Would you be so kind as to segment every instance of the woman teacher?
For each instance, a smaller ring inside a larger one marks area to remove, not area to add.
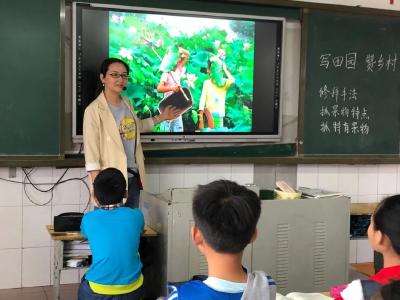
[[[140,132],[150,132],[154,125],[166,120],[172,120],[179,116],[179,110],[171,106],[167,107],[160,115],[141,120],[137,117],[128,98],[121,96],[121,92],[125,90],[129,76],[129,66],[122,60],[115,58],[107,58],[102,63],[100,68],[99,83],[101,87],[99,95],[85,110],[83,124],[83,134],[85,158],[85,165],[89,175],[89,182],[92,183],[100,170],[111,167],[119,169],[124,175],[127,182],[128,190],[126,206],[134,208],[138,207],[140,191],[143,187],[145,175],[144,168],[144,158],[140,138]]]

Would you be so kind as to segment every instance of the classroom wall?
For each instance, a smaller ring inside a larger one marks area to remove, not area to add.
[[[378,202],[388,195],[392,195],[400,192],[400,165],[381,164],[379,165],[323,165],[299,165],[297,169],[297,186],[311,186],[336,191],[340,191],[351,197],[352,203],[373,203]],[[369,262],[373,261],[373,251],[369,244],[367,239],[350,240],[350,262]]]
[[[52,223],[53,216],[66,211],[82,211],[87,204],[88,193],[84,185],[78,181],[72,181],[58,186],[54,191],[52,201],[45,205],[51,195],[38,192],[26,185],[26,195],[22,184],[0,180],[0,263],[6,272],[0,272],[0,289],[48,285],[51,284],[53,245],[45,229],[45,225]],[[307,165],[289,166],[244,164],[198,165],[173,164],[175,165],[147,165],[147,177],[150,192],[157,193],[173,187],[190,187],[216,179],[223,178],[234,180],[242,184],[254,182],[263,188],[272,188],[276,179],[284,179],[296,186],[317,187],[341,191],[352,197],[352,202],[376,202],[386,195],[400,192],[400,165]],[[296,130],[297,102],[290,101],[284,103],[284,137],[291,139]],[[372,251],[366,240],[351,241],[350,261],[355,262],[372,261]],[[53,168],[36,168],[32,175],[33,182],[38,183],[56,182],[64,170]],[[389,5],[389,0],[363,1],[309,1],[326,3],[356,5],[360,4],[372,7],[386,9],[400,9],[400,1],[394,0],[394,5]],[[21,182],[24,178],[22,169],[18,168],[14,177],[14,169],[0,168],[0,178]],[[70,270],[62,272],[62,283],[73,283],[78,282],[83,272]],[[83,177],[86,175],[85,169],[70,169],[65,178]],[[298,82],[298,72],[284,73],[286,82]],[[293,89],[287,89],[285,97],[292,100],[298,96],[298,86]],[[288,24],[295,32],[298,28],[296,24]],[[40,205],[35,205],[28,200],[29,196]],[[289,61],[289,65],[297,64],[297,60]],[[42,188],[49,187],[43,184]]]
[[[400,193],[400,165],[361,165],[357,166],[351,165],[299,165],[297,174],[299,186],[318,186],[333,190],[339,190],[351,196],[353,203],[377,202],[387,195],[396,193]],[[322,1],[314,0],[292,0],[297,1],[349,6],[356,6],[389,10],[400,10],[400,0],[326,0]],[[350,262],[367,262],[372,261],[373,253],[367,239],[360,240],[350,240]]]
[[[22,184],[9,182],[3,179],[21,182],[25,176],[21,168],[17,168],[15,177],[10,174],[10,168],[0,168],[0,192],[1,196],[0,207],[0,263],[6,272],[0,272],[0,289],[49,285],[52,284],[53,244],[45,227],[47,224],[51,224],[54,216],[64,212],[73,211],[83,211],[87,204],[89,194],[84,184],[80,181],[69,181],[56,187],[53,194],[53,200],[48,203],[52,193],[41,193],[35,190],[30,186],[26,186],[26,194]],[[253,165],[248,164],[238,165],[153,165],[147,167],[147,180],[150,192],[157,193],[176,187],[191,187],[221,178],[230,179],[242,184],[253,183]],[[47,167],[49,168],[35,168],[30,177],[33,182],[39,184],[56,182],[65,170]],[[79,282],[80,276],[84,273],[77,270],[62,271],[62,283],[74,283]],[[68,170],[64,179],[79,178],[86,176],[86,170],[77,168]],[[39,185],[40,189],[48,189],[50,185]],[[32,203],[29,198],[37,204]]]

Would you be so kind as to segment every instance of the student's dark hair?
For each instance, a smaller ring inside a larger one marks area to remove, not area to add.
[[[126,69],[128,74],[129,74],[130,70],[129,66],[127,63],[120,59],[116,58],[105,58],[101,64],[99,73],[105,77],[110,65],[114,63],[120,63],[124,65]],[[96,95],[98,95],[103,91],[103,87],[102,83],[100,79],[98,79],[98,84],[96,90]]]
[[[386,198],[380,202],[375,211],[372,218],[373,218],[374,229],[380,231],[387,236],[390,240],[393,248],[398,255],[400,255],[400,195],[395,195]]]
[[[373,298],[373,299],[392,300],[396,300],[400,299],[400,280],[396,280],[389,283],[381,287],[380,292],[379,291],[378,296],[380,293],[380,297]]]
[[[126,181],[121,171],[115,168],[108,168],[101,171],[96,177],[93,184],[94,190],[94,194],[98,201],[100,205],[108,205],[120,203],[125,195],[126,189]]]
[[[192,210],[195,224],[203,234],[205,240],[211,248],[220,253],[238,253],[242,251],[251,240],[255,231],[261,210],[261,205],[260,200],[256,193],[234,182],[226,180],[218,180],[205,185],[199,185],[194,195],[193,199]]]

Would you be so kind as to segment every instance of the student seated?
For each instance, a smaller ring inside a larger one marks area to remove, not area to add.
[[[257,300],[262,299],[268,300],[275,299],[276,291],[276,286],[271,277],[260,271],[248,273],[242,267],[242,257],[244,249],[247,245],[255,240],[257,234],[256,226],[261,210],[260,198],[252,191],[231,181],[221,180],[204,185],[200,185],[193,196],[192,210],[194,219],[194,225],[191,232],[193,242],[206,257],[208,264],[208,277],[204,281],[198,280],[192,280],[179,285],[170,285],[170,293],[167,298],[168,300],[227,299],[231,300],[248,299]]]
[[[96,177],[93,184],[94,192],[94,198],[100,208],[84,215],[81,225],[81,234],[88,239],[92,254],[92,264],[82,280],[78,292],[78,300],[132,300],[141,299],[143,292],[143,286],[142,264],[138,251],[141,233],[144,229],[144,217],[140,210],[123,206],[123,199],[126,194],[126,181],[120,170],[113,168],[107,168],[99,173]]]
[[[370,277],[368,281],[372,281],[381,285],[389,284],[393,280],[400,279],[400,195],[395,195],[386,198],[378,205],[374,213],[371,217],[371,221],[368,230],[368,239],[373,249],[383,255],[383,268],[374,275]],[[357,297],[362,296],[364,286],[360,280],[356,280],[351,283],[338,295],[332,295],[339,299],[353,299],[363,299]],[[380,285],[375,285],[377,290]]]

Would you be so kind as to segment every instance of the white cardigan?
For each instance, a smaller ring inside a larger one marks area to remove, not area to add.
[[[84,115],[83,126],[84,154],[85,154],[85,165],[87,171],[102,170],[109,167],[113,167],[119,169],[124,175],[127,181],[127,159],[118,129],[113,115],[108,105],[103,92],[86,108]],[[143,186],[145,186],[145,180],[144,157],[140,139],[140,132],[147,132],[151,131],[154,125],[152,118],[148,118],[143,120],[138,119],[129,100],[125,96],[122,103],[128,106],[137,124],[136,141],[136,147],[135,156]]]

